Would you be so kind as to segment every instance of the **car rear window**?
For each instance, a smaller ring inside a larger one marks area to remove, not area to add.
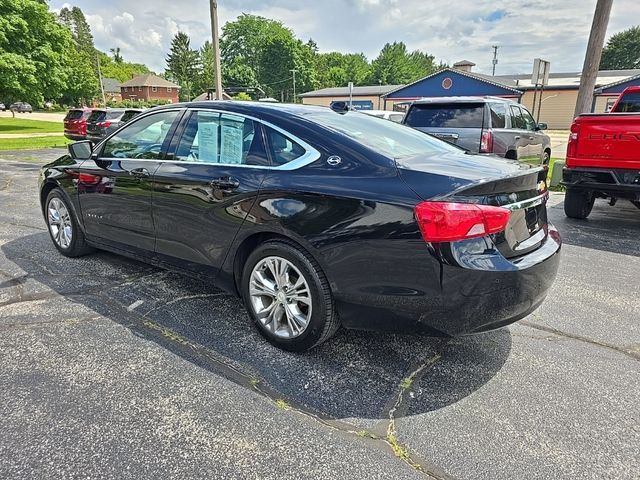
[[[70,110],[65,117],[64,120],[76,120],[82,118],[84,110]]]
[[[114,111],[107,111],[106,115],[106,119],[109,120],[119,119],[119,118],[123,116],[123,111],[121,110],[118,110]]]
[[[484,103],[471,103],[437,104],[433,104],[414,104],[409,110],[406,117],[405,123],[410,126],[415,127],[434,127],[457,128],[482,128],[483,124]]]
[[[383,119],[356,112],[351,112],[340,114],[328,110],[325,112],[315,111],[304,116],[320,125],[338,132],[364,145],[381,154],[396,160],[416,156],[433,155],[454,152],[460,153],[460,149],[445,142],[410,127]]]
[[[507,112],[506,105],[502,103],[490,103],[491,123],[492,128],[505,128],[506,124],[506,114]]]
[[[94,110],[91,114],[88,119],[88,122],[96,122],[103,121],[106,117],[106,112],[104,111],[98,110]]]
[[[123,122],[127,122],[142,112],[132,111],[128,111],[124,113],[120,121]]]
[[[640,92],[636,93],[626,93],[620,101],[616,109],[617,112],[627,113],[636,112],[634,113],[640,112]]]

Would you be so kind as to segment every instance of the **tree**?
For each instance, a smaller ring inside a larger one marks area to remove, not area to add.
[[[408,53],[406,46],[403,42],[386,43],[377,58],[371,63],[371,72],[368,79],[369,83],[374,84],[404,84],[413,82],[436,71],[437,67],[434,61],[434,57],[419,51]]]
[[[201,47],[199,52],[201,67],[194,81],[193,90],[194,94],[200,94],[206,92],[210,89],[215,87],[215,56],[213,46],[210,41],[206,41],[204,45]]]
[[[199,51],[191,49],[189,36],[183,32],[178,32],[173,38],[170,51],[166,59],[167,66],[166,75],[176,82],[182,87],[180,94],[186,101],[191,99],[193,79],[200,70],[201,66]]]
[[[614,35],[609,39],[603,51],[600,65],[600,69],[636,69],[640,68],[640,26],[635,26]]]
[[[123,58],[120,53],[120,48],[118,47],[114,48],[111,48],[110,51],[112,53],[114,62],[119,64],[123,62]]]
[[[253,71],[256,78],[260,78],[260,70],[262,63],[261,58],[264,47],[269,39],[282,35],[293,37],[293,33],[280,22],[259,16],[247,14],[242,14],[235,21],[226,23],[222,29],[223,33],[220,40],[221,58],[223,73],[227,65],[238,65],[243,64],[247,66]]]
[[[310,90],[316,87],[315,69],[313,62],[313,55],[311,49],[287,31],[268,39],[262,50],[260,57],[261,61],[259,71],[258,81],[268,96],[278,96],[285,101],[294,101],[293,92],[293,82],[292,69],[297,70],[296,77],[296,89],[298,93]]]
[[[0,4],[0,98],[6,101],[23,100],[39,106],[46,99],[59,99],[71,81],[72,63],[71,57],[75,48],[71,32],[57,20],[56,16],[48,11],[48,6],[43,2],[36,0],[2,0]]]
[[[100,59],[102,78],[112,78],[124,82],[130,79],[134,76],[151,72],[147,66],[142,64],[126,62],[123,57],[120,63],[116,63],[112,57],[102,52],[97,52]]]

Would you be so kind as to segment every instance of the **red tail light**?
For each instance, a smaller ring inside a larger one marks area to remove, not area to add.
[[[510,217],[510,211],[500,207],[474,204],[447,202],[422,202],[415,207],[415,215],[424,239],[429,242],[448,242],[489,235],[505,230]]]
[[[108,127],[112,124],[111,123],[110,121],[101,121],[96,123],[96,126],[103,127]]]
[[[575,158],[577,155],[577,149],[580,127],[580,125],[576,123],[572,123],[568,141],[567,150],[567,163],[569,163],[569,157]]]
[[[481,137],[480,147],[479,152],[482,153],[493,153],[493,135],[491,130],[482,130]]]

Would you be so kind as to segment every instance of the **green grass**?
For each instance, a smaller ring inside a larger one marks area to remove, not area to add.
[[[15,118],[4,118],[0,118],[0,134],[20,134],[43,133],[63,133],[63,122],[55,122],[35,120],[31,120],[17,117]]]
[[[7,139],[0,138],[0,151],[5,150],[21,150],[36,149],[58,147],[63,147],[72,142],[63,136],[51,136],[49,137],[15,138]]]

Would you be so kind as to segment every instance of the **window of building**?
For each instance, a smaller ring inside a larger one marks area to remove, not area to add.
[[[128,87],[124,87],[124,91],[127,92],[128,92]]]
[[[152,92],[157,92],[157,87],[153,86],[152,88]]]
[[[170,93],[172,92],[172,88],[171,87],[167,87],[167,92]]]
[[[139,92],[142,92],[143,89],[142,86],[139,86],[138,89]]]

